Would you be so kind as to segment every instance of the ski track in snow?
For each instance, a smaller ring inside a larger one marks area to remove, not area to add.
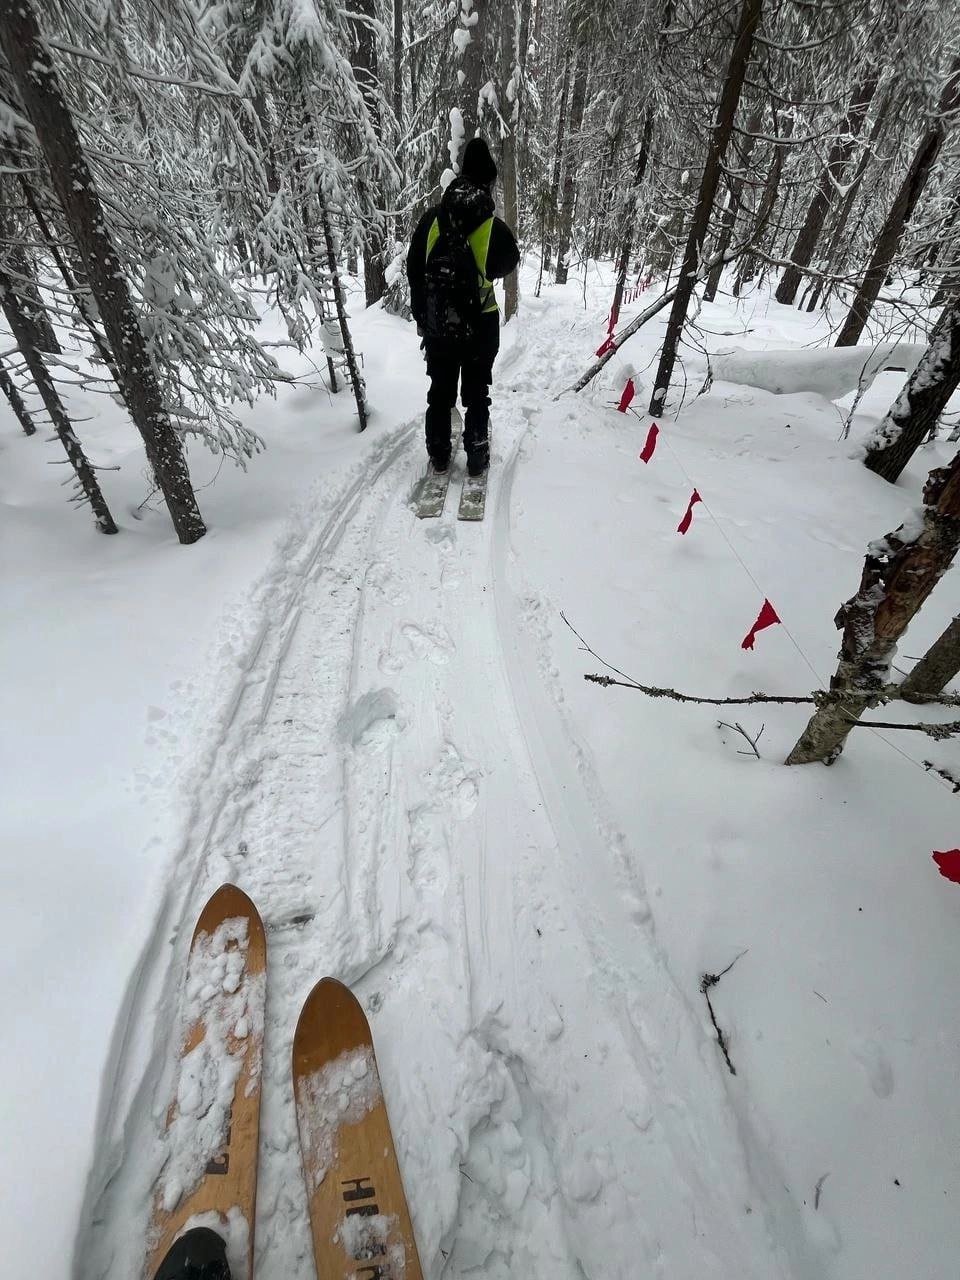
[[[511,544],[512,488],[545,391],[560,367],[524,351],[522,334],[500,364],[487,518],[480,526],[456,521],[457,475],[440,522],[417,522],[406,503],[423,463],[418,427],[400,428],[379,447],[372,470],[345,492],[325,525],[291,554],[284,599],[273,599],[196,796],[191,827],[129,1005],[79,1259],[81,1280],[119,1280],[139,1275],[149,1186],[165,1155],[157,1134],[172,1080],[171,1032],[180,1000],[183,955],[200,905],[222,881],[235,881],[258,903],[268,933],[268,970],[256,1256],[258,1280],[311,1280],[314,1269],[297,1140],[290,1057],[296,1017],[312,984],[328,973],[353,986],[371,1016],[380,1070],[426,1276],[590,1280],[653,1277],[706,1280],[821,1276],[778,1175],[728,1093],[728,1082],[701,1008],[677,989],[655,936],[639,870],[643,858],[606,819],[602,788],[563,711],[563,692],[549,667],[547,642],[558,607],[525,582]],[[883,1076],[862,1053],[871,1081]]]

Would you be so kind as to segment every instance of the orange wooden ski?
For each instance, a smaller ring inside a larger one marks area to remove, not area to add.
[[[382,1092],[369,1025],[362,1007],[347,987],[330,977],[316,985],[303,1006],[293,1042],[293,1076],[302,1156],[318,1280],[422,1280],[422,1273]]]
[[[242,891],[229,883],[216,891],[204,907],[194,932],[187,964],[182,1013],[184,1029],[180,1044],[176,1091],[166,1116],[167,1155],[155,1191],[145,1276],[153,1277],[176,1238],[195,1225],[211,1228],[225,1239],[234,1280],[252,1280],[266,967],[266,947],[263,926],[256,907]]]

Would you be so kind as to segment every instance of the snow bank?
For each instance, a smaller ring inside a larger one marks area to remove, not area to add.
[[[906,376],[914,370],[925,349],[922,345],[887,343],[870,348],[859,346],[846,348],[826,347],[808,350],[737,350],[712,356],[711,364],[714,380],[753,386],[775,394],[816,393],[830,400],[838,400],[861,388],[869,388],[878,372],[891,369],[902,370]]]

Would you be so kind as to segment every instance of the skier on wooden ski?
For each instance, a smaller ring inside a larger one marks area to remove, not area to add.
[[[422,338],[430,381],[425,425],[427,451],[434,469],[442,474],[449,467],[451,450],[450,419],[459,388],[465,410],[464,438],[469,476],[480,476],[489,465],[489,394],[493,365],[499,346],[499,311],[492,282],[509,274],[519,263],[519,252],[513,232],[495,213],[491,191],[498,172],[486,143],[478,136],[465,145],[460,175],[447,186],[439,205],[426,210],[413,233],[407,259],[412,312]]]

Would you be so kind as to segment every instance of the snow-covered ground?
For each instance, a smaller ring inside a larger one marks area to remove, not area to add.
[[[810,692],[835,663],[834,611],[857,585],[865,542],[893,528],[948,445],[923,450],[895,489],[851,459],[905,376],[881,371],[859,402],[849,442],[838,442],[844,410],[812,391],[783,394],[721,380],[695,400],[704,363],[694,352],[683,414],[665,419],[652,463],[637,460],[650,420],[614,412],[629,362],[647,391],[663,322],[652,322],[606,369],[601,386],[554,402],[602,340],[610,276],[591,266],[587,279],[531,297],[504,334],[494,405],[494,461],[485,523],[457,524],[453,499],[440,522],[418,524],[406,503],[421,471],[420,414],[425,382],[412,329],[374,310],[357,322],[375,418],[363,437],[353,432],[349,401],[300,386],[250,416],[269,444],[247,477],[225,470],[199,496],[212,533],[193,548],[178,548],[162,513],[129,514],[147,491],[134,438],[112,405],[84,402],[84,438],[95,461],[124,532],[109,540],[64,504],[55,449],[0,418],[4,685],[5,1013],[0,1059],[4,1188],[0,1227],[14,1275],[67,1276],[99,1280],[139,1275],[151,1182],[158,1168],[185,947],[203,900],[229,878],[256,900],[267,927],[269,962],[257,1254],[259,1280],[311,1280],[313,1268],[298,1160],[288,1051],[301,1001],[323,973],[350,983],[369,1012],[426,1276],[439,1277],[902,1278],[953,1279],[960,1242],[960,1124],[953,1101],[959,1020],[960,891],[937,874],[930,851],[956,846],[958,800],[921,762],[957,763],[952,745],[857,729],[837,766],[785,769],[780,763],[805,721],[805,708],[751,707],[728,717],[759,738],[760,761],[708,706],[685,707],[583,682],[599,665],[561,621],[560,610],[601,656],[644,682],[710,695]],[[824,339],[823,320],[780,307],[763,294],[702,309],[712,352],[807,348]],[[924,609],[903,648],[916,657],[955,611],[949,577]],[[727,1072],[699,985],[740,956],[711,994],[737,1074]],[[767,595],[785,623],[739,646]],[[675,532],[694,485],[704,499],[685,538]],[[196,457],[197,483],[214,478],[215,460]]]

